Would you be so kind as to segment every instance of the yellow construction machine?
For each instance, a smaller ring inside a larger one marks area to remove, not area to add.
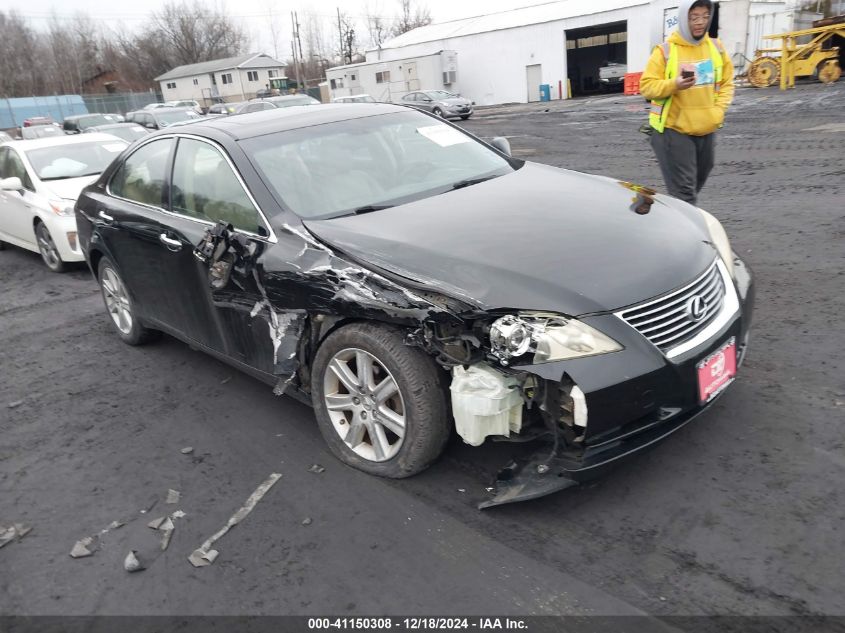
[[[833,83],[841,77],[841,69],[839,63],[839,48],[831,45],[833,37],[837,36],[845,38],[845,22],[808,29],[764,36],[764,39],[781,40],[781,46],[777,48],[766,48],[757,50],[748,72],[748,80],[754,87],[767,87],[779,82],[782,90],[794,87],[796,77],[816,76],[822,83]],[[796,38],[809,37],[809,42],[801,44],[796,43]]]

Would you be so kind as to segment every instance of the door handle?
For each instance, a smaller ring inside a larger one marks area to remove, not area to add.
[[[166,233],[161,233],[159,238],[162,243],[169,249],[174,251],[181,250],[182,244],[180,241],[171,239],[167,237]]]
[[[104,211],[100,210],[98,214],[99,217],[109,223],[113,223],[114,219],[113,217],[105,213]]]

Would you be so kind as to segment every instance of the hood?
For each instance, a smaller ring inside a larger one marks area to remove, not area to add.
[[[326,243],[365,263],[387,270],[488,310],[505,308],[553,311],[569,315],[608,311],[639,302],[684,285],[701,273],[716,255],[701,213],[690,205],[631,184],[527,162],[520,170],[479,184],[382,211],[334,219],[305,221],[306,228]]]
[[[681,38],[679,42],[676,38],[675,43],[682,45],[687,45],[696,46],[702,42],[706,36],[712,22],[713,12],[713,6],[711,0],[703,0],[709,3],[711,19],[708,23],[704,35],[700,38],[694,38],[690,30],[688,16],[693,4],[699,0],[681,0],[678,9],[678,30],[672,35],[678,34]]]
[[[89,176],[51,181],[44,182],[44,185],[53,193],[60,198],[75,202],[82,190],[84,188],[98,179],[99,175],[94,176]]]

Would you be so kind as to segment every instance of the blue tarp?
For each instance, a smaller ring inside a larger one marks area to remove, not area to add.
[[[37,116],[51,116],[55,122],[61,122],[65,117],[80,114],[87,114],[88,110],[80,94],[22,98],[0,99],[0,129],[9,129],[21,126],[24,119]]]

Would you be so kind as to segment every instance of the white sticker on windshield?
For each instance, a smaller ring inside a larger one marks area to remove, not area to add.
[[[123,150],[126,146],[126,145],[118,143],[109,143],[102,146],[104,149],[111,152],[119,152]]]
[[[469,138],[454,128],[444,124],[417,128],[418,132],[430,140],[436,143],[442,147],[447,147],[458,144],[469,142]]]

